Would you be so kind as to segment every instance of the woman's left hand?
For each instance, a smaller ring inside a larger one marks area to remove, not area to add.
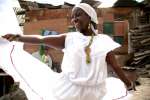
[[[133,90],[136,91],[135,84],[136,83],[132,81],[130,86],[127,87],[128,92],[129,91]]]

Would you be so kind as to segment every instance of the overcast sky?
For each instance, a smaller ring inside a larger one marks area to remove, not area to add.
[[[35,1],[41,3],[47,3],[55,5],[60,5],[64,4],[64,1],[65,1],[72,4],[76,4],[80,2],[81,0],[25,0],[28,1]],[[100,6],[101,7],[109,7],[113,6],[113,4],[118,0],[97,0],[102,2]],[[14,1],[16,1],[18,0],[13,0],[14,2],[14,6],[15,4],[17,7],[18,4]],[[139,2],[144,1],[142,0],[135,0]]]

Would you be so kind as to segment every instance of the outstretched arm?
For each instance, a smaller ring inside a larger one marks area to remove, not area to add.
[[[64,47],[65,40],[66,36],[65,34],[55,35],[44,36],[36,35],[19,35],[11,34],[7,34],[3,36],[2,37],[10,41],[17,41],[27,43],[39,45],[42,44],[46,45],[59,49],[63,49]]]
[[[121,68],[121,67],[117,61],[115,57],[115,55],[113,51],[112,51],[108,53],[106,57],[106,62],[111,65],[111,66],[114,70],[115,72],[118,76],[126,85],[129,90],[131,88],[135,90],[135,88],[132,83],[125,75],[122,69]]]

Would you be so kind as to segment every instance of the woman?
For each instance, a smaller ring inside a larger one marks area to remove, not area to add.
[[[72,18],[72,22],[76,28],[77,32],[73,32],[66,34],[57,35],[51,36],[43,36],[21,35],[7,34],[2,37],[10,41],[16,41],[29,43],[36,44],[43,44],[54,48],[63,50],[64,54],[62,65],[62,73],[58,74],[51,71],[49,71],[49,74],[44,76],[43,77],[49,81],[43,83],[44,87],[39,86],[35,87],[29,80],[27,85],[35,88],[30,90],[39,96],[39,98],[45,100],[105,100],[120,99],[120,97],[126,96],[126,90],[123,83],[119,79],[113,78],[107,78],[107,64],[110,64],[119,77],[125,84],[128,89],[133,89],[134,87],[133,83],[129,80],[127,78],[122,71],[120,66],[117,62],[114,56],[113,50],[120,45],[115,42],[108,36],[102,34],[98,34],[96,28],[98,23],[96,11],[89,5],[84,3],[81,3],[73,8],[71,18]],[[41,93],[42,89],[46,91],[47,90],[46,94]],[[17,67],[17,62],[15,66]],[[34,78],[33,76],[33,80],[35,80]],[[26,77],[26,75],[23,76]]]

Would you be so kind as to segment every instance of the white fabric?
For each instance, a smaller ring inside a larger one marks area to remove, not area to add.
[[[22,34],[22,32],[20,28],[14,12],[12,8],[12,0],[0,0],[0,25],[1,31],[0,35],[3,35],[7,33],[12,33],[13,32],[15,34]]]
[[[43,63],[42,63],[37,59],[33,57],[33,56],[22,50],[19,50],[18,52],[18,48],[15,46],[14,50],[13,48],[13,44],[6,41],[1,40],[0,43],[1,41],[0,47],[3,49],[0,49],[0,64],[5,71],[13,77],[15,81],[20,82],[20,88],[22,88],[25,92],[29,100],[42,100],[41,98],[43,98],[43,100],[53,100],[55,99],[51,99],[52,97],[53,96],[49,96],[52,94],[49,88],[51,88],[52,83],[51,79],[57,78],[56,76],[54,77],[50,74],[48,73],[53,73],[48,66]],[[11,54],[11,50],[13,50],[12,55]]]
[[[84,3],[81,3],[77,4],[74,8],[78,7],[79,8],[80,8],[84,11],[91,17],[91,21],[96,22],[94,23],[98,24],[98,21],[96,11],[95,12],[94,8],[93,8],[88,4]]]
[[[4,48],[1,46],[2,44],[5,45],[5,41],[1,38],[1,36],[8,33],[12,33],[17,34],[15,33],[22,34],[22,32],[20,28],[16,17],[14,12],[12,8],[12,0],[0,0],[0,49]],[[22,50],[23,46],[23,44],[21,43],[12,42],[12,44],[16,44],[16,48],[18,48],[17,51]],[[14,77],[18,77],[19,76],[15,74],[15,70],[11,68],[10,69],[8,73],[11,72],[14,74]],[[3,54],[0,54],[1,57],[5,58],[5,55],[4,57],[3,52],[0,52]],[[17,79],[19,78],[15,78],[15,81],[19,81]],[[0,64],[1,62],[3,60],[0,59]],[[1,66],[1,64],[0,65],[0,68],[4,66]],[[8,48],[9,50],[9,47]]]
[[[2,69],[13,77],[15,81],[20,82],[20,86],[25,92],[29,100],[112,100],[112,98],[117,98],[123,95],[127,95],[125,93],[126,90],[123,83],[119,80],[114,78],[107,78],[107,72],[105,58],[107,53],[119,45],[113,41],[108,36],[104,35],[99,35],[94,37],[94,40],[91,46],[91,51],[92,63],[88,65],[85,62],[85,56],[83,48],[89,43],[90,37],[81,35],[83,34],[77,32],[71,33],[67,35],[66,40],[64,52],[65,53],[62,64],[62,68],[63,72],[58,74],[49,69],[46,64],[44,64],[22,49],[22,44],[17,44],[14,42],[10,42],[4,39],[0,38],[0,65]],[[1,28],[0,29],[0,34],[2,35],[8,32],[15,33],[20,31],[15,18],[12,8],[8,5],[10,0],[0,0],[0,6],[2,13],[0,11],[0,15],[2,23],[0,23]],[[4,17],[7,12],[8,16],[11,12],[12,15],[8,17]],[[9,23],[6,21],[9,20]]]
[[[50,70],[47,66],[31,56],[31,55],[24,51],[23,50],[17,51],[17,47],[13,49],[13,45],[7,41],[1,39],[0,46],[3,49],[0,49],[0,63],[3,67],[2,68],[8,73],[20,82],[20,86],[25,92],[29,100],[110,100],[113,98],[118,98],[118,97],[126,95],[126,90],[123,83],[118,79],[112,78],[107,78],[107,72],[106,65],[104,60],[107,52],[108,52],[114,48],[109,48],[106,46],[102,45],[104,47],[102,50],[102,46],[100,52],[96,49],[91,53],[92,55],[92,61],[91,65],[87,65],[83,62],[85,62],[85,58],[84,54],[83,57],[80,52],[76,53],[76,55],[78,55],[73,57],[72,53],[80,49],[76,49],[81,46],[86,45],[87,41],[89,41],[89,37],[86,37],[79,33],[71,33],[67,35],[66,42],[66,47],[64,50],[65,53],[62,65],[63,72],[60,74],[55,73]],[[94,41],[91,47],[93,47],[98,43],[102,44],[100,40],[99,39],[105,38],[103,43],[106,45],[108,44],[110,45],[109,41],[113,42],[111,41],[113,40],[106,40],[111,38],[104,35],[101,35],[94,37]],[[75,45],[75,41],[77,45],[79,43],[83,44],[79,46]],[[68,51],[73,49],[74,46],[74,48],[73,52]],[[111,43],[111,45],[115,45],[118,46],[115,44]],[[11,53],[12,49],[13,51],[11,55]],[[99,60],[103,60],[104,61],[99,61]],[[79,42],[76,41],[79,40]],[[95,51],[96,53],[93,52]],[[112,86],[113,83],[113,88]]]
[[[85,36],[78,32],[74,32],[76,33],[72,33],[68,34],[66,41],[64,52],[64,58],[62,64],[62,69],[64,73],[68,74],[70,74],[66,76],[69,76],[71,82],[81,85],[89,85],[87,86],[94,85],[98,85],[100,84],[106,79],[107,75],[107,64],[105,60],[106,59],[106,55],[107,53],[115,48],[120,46],[118,43],[114,42],[111,38],[106,35],[100,34],[98,36],[94,36],[94,39],[91,46],[91,57],[92,63],[88,64],[86,64],[86,55],[84,49],[88,44],[91,38],[91,36]],[[71,67],[70,65],[71,63]],[[67,64],[69,65],[66,65]]]

